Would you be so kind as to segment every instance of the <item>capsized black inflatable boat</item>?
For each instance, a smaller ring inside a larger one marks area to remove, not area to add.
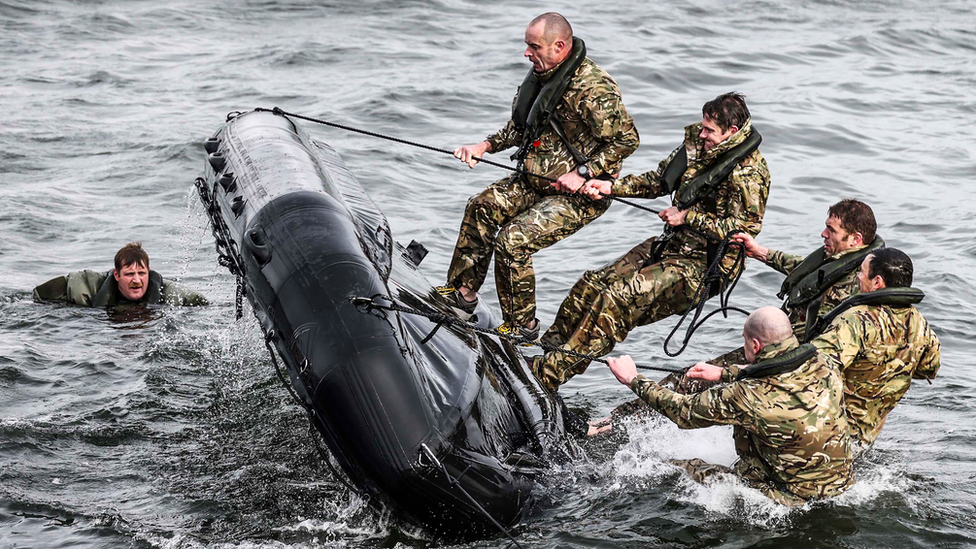
[[[402,246],[394,243],[387,222],[331,147],[313,141],[292,119],[264,110],[229,114],[227,123],[205,144],[209,157],[197,186],[212,223],[220,262],[234,272],[264,331],[284,363],[294,389],[339,464],[356,486],[436,533],[467,536],[494,532],[493,520],[507,526],[518,521],[532,504],[533,479],[554,459],[570,455],[560,406],[541,388],[524,363],[518,350],[506,341],[449,325],[437,331],[427,343],[420,342],[437,326],[425,317],[357,306],[356,298],[378,296],[424,311],[440,307],[428,297],[430,286]],[[485,325],[490,314],[483,307],[476,313]]]

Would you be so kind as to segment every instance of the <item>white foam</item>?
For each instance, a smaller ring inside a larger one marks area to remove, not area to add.
[[[715,427],[692,430],[682,430],[665,418],[656,416],[646,420],[630,420],[626,422],[630,441],[620,448],[612,458],[614,480],[609,489],[616,490],[633,483],[623,481],[636,477],[652,484],[669,484],[669,496],[677,501],[702,507],[711,518],[738,520],[763,529],[781,527],[790,521],[793,516],[804,513],[817,506],[830,505],[849,507],[861,507],[885,493],[897,492],[903,495],[914,510],[918,504],[910,497],[912,482],[900,464],[880,464],[861,459],[856,466],[857,483],[839,497],[794,508],[777,504],[732,474],[711,476],[704,484],[697,483],[684,472],[672,464],[670,460],[698,458],[710,463],[729,466],[736,460],[731,427]]]

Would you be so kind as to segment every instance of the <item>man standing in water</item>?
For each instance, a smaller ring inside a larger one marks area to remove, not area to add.
[[[108,307],[129,303],[168,303],[182,305],[207,305],[208,301],[203,295],[162,278],[159,274],[149,269],[149,257],[138,241],[126,245],[117,252],[114,262],[116,268],[105,273],[88,270],[75,272],[55,278],[34,288],[33,295],[35,301],[62,301],[92,307]]]
[[[857,199],[845,199],[830,206],[821,236],[824,245],[805,257],[767,248],[761,245],[748,233],[738,233],[731,238],[743,245],[747,256],[758,260],[787,276],[777,296],[784,300],[783,308],[791,320],[794,335],[801,341],[806,341],[807,328],[814,326],[820,318],[828,313],[847,297],[858,293],[858,272],[863,259],[874,250],[884,246],[884,240],[876,234],[877,223],[871,207]],[[694,380],[681,374],[671,374],[661,382],[685,393],[697,392],[708,386],[709,382]],[[708,362],[727,367],[745,363],[744,349],[738,348]]]
[[[568,351],[601,356],[610,352],[616,342],[622,342],[635,327],[652,323],[688,309],[709,263],[715,259],[717,243],[733,230],[740,230],[754,236],[760,232],[769,190],[770,171],[758,149],[760,137],[752,127],[750,114],[743,96],[734,92],[718,96],[702,106],[702,121],[686,127],[684,142],[653,170],[640,175],[629,175],[615,182],[593,179],[587,182],[582,192],[595,199],[607,195],[626,197],[653,198],[673,194],[672,206],[660,212],[659,218],[666,223],[665,234],[644,241],[618,260],[598,270],[586,272],[563,301],[553,324],[541,341]],[[558,351],[551,351],[533,360],[533,371],[546,387],[553,391],[572,377],[585,371],[590,361]],[[722,262],[722,269],[726,274],[732,270],[733,256],[727,255]]]
[[[931,384],[941,365],[940,341],[923,316],[912,304],[922,301],[923,293],[911,287],[913,280],[913,265],[906,253],[894,248],[876,249],[862,261],[858,276],[861,294],[844,301],[814,328],[811,343],[839,363],[845,384],[845,403],[853,437],[863,450],[870,447],[879,435],[888,414],[910,388],[912,379],[925,379]]]
[[[636,366],[630,356],[607,359],[617,380],[630,387],[649,407],[662,413],[684,430],[719,425],[732,425],[736,452],[739,458],[732,468],[707,463],[699,459],[675,461],[676,465],[686,470],[699,482],[716,473],[733,473],[778,503],[792,506],[801,505],[809,500],[837,496],[853,485],[851,438],[843,403],[844,385],[837,368],[811,344],[800,345],[793,333],[787,315],[775,307],[762,307],[747,318],[742,332],[746,357],[751,366],[741,371],[736,381],[693,395],[679,394],[637,374]],[[695,365],[693,372],[701,367],[718,368],[709,365]]]
[[[535,278],[531,255],[572,234],[601,215],[610,206],[608,201],[593,201],[575,193],[588,179],[620,173],[622,161],[639,146],[639,135],[622,102],[618,86],[606,72],[586,57],[584,41],[574,37],[570,24],[558,13],[547,13],[534,18],[525,31],[526,55],[533,64],[513,103],[512,117],[505,127],[478,144],[462,146],[454,151],[455,156],[473,168],[485,153],[495,153],[518,145],[515,157],[524,173],[499,180],[468,201],[445,285],[435,289],[448,304],[467,313],[473,312],[493,254],[495,258],[495,281],[504,321],[499,330],[518,338],[536,339],[540,327],[535,315]],[[559,179],[554,184],[533,175]]]
[[[875,250],[862,261],[857,277],[860,293],[845,300],[810,329],[811,344],[840,367],[844,383],[844,402],[853,440],[858,451],[868,448],[877,438],[888,414],[910,388],[912,379],[934,379],[941,365],[940,341],[919,311],[912,306],[922,300],[924,293],[911,287],[913,279],[913,265],[906,253],[894,248],[881,248]],[[735,379],[740,373],[736,366],[725,368],[699,363],[688,372],[688,377],[714,381]]]

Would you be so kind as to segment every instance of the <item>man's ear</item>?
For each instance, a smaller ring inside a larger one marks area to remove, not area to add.
[[[863,234],[856,232],[851,235],[854,246],[859,246],[864,244]]]
[[[732,125],[729,129],[732,135],[733,134],[738,133],[739,129],[736,125]]]
[[[120,275],[118,270],[117,269],[113,269],[113,272],[115,280],[117,281],[120,279]]]
[[[875,287],[875,290],[883,289],[887,287],[884,279],[881,275],[877,275],[872,279],[872,283]]]
[[[763,347],[761,342],[756,338],[752,338],[750,341],[750,345],[752,346],[753,354],[757,354],[761,351]]]

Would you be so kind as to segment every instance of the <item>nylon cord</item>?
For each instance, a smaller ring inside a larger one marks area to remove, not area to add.
[[[444,149],[425,144],[378,133],[299,114],[286,111],[277,107],[270,109],[260,107],[253,110],[261,112],[271,112],[278,115],[282,115],[299,119],[377,138],[449,155],[453,157],[455,153],[451,150]],[[471,157],[479,162],[520,174],[555,183],[558,179],[536,174],[510,166],[489,160],[482,157]],[[611,195],[601,195],[601,198],[614,200],[638,209],[657,215],[660,211]],[[571,196],[576,193],[565,193]]]
[[[364,308],[362,312],[367,313],[374,308],[422,316],[434,321],[438,326],[433,329],[437,330],[440,325],[446,324],[483,334],[495,336],[523,346],[536,346],[546,351],[557,352],[570,356],[608,364],[608,360],[600,357],[562,348],[539,341],[533,341],[522,338],[513,337],[496,329],[481,328],[471,323],[450,315],[435,311],[425,311],[401,305],[390,298],[380,294],[369,297],[360,297],[351,299],[355,304]],[[675,373],[683,372],[683,369],[657,366],[638,365],[638,369]],[[389,304],[377,303],[377,299],[389,300]]]

